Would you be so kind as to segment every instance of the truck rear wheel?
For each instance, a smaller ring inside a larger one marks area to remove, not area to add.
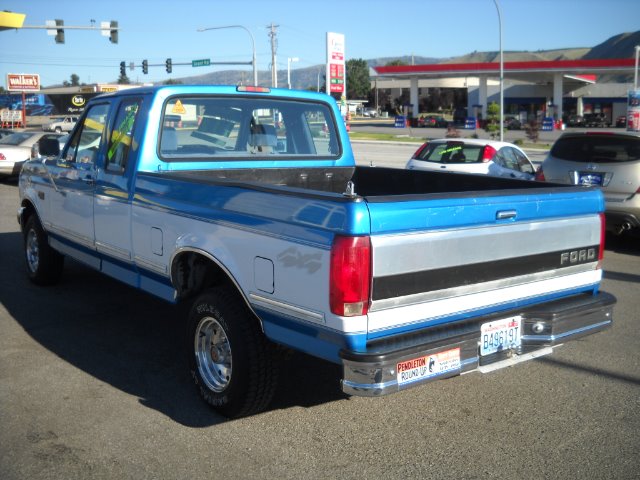
[[[64,257],[49,246],[46,233],[42,227],[39,220],[36,215],[31,215],[26,222],[24,232],[24,252],[28,275],[30,280],[34,283],[40,285],[50,285],[55,283],[59,280],[63,270],[64,262]]]
[[[277,381],[277,369],[272,346],[263,334],[256,319],[236,293],[226,288],[216,288],[201,294],[194,302],[190,310],[188,322],[189,362],[192,377],[199,392],[205,401],[222,414],[230,418],[236,418],[257,413],[265,409],[272,399]]]

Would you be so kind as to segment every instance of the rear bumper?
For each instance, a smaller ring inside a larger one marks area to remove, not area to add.
[[[521,309],[476,318],[468,321],[436,327],[398,338],[370,343],[367,352],[354,352],[342,350],[340,354],[343,365],[342,389],[346,394],[362,396],[382,396],[434,380],[450,377],[478,369],[494,369],[548,353],[552,347],[602,330],[612,325],[613,307],[616,302],[615,296],[601,291],[598,295],[583,294]],[[511,317],[517,315],[522,316],[522,345],[516,350],[506,350],[482,357],[479,352],[480,333],[481,325],[492,321]],[[425,369],[419,380],[406,382],[399,380],[398,367],[400,363]],[[435,368],[431,374],[433,364],[441,368]]]

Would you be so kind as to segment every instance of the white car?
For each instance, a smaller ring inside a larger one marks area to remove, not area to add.
[[[32,148],[42,137],[59,138],[58,134],[39,132],[26,132],[16,132],[0,139],[0,177],[5,177],[18,175],[23,163],[27,160],[32,157]]]
[[[534,180],[535,174],[535,167],[524,152],[514,144],[499,141],[475,139],[450,139],[446,138],[429,141],[422,145],[415,153],[406,165],[407,169],[439,171],[478,174],[500,177]]]

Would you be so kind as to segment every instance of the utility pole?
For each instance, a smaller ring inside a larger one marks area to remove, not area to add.
[[[270,30],[269,35],[271,39],[271,43],[272,61],[271,60],[272,68],[272,87],[276,89],[278,85],[277,82],[277,64],[276,57],[277,41],[276,37],[277,33],[276,30],[280,25],[274,25],[272,21],[271,26],[267,26]]]

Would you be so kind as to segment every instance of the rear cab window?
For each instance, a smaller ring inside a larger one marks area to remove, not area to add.
[[[617,135],[600,134],[596,135],[571,136],[558,139],[552,148],[550,154],[554,157],[559,159],[577,162],[592,163],[613,163],[637,161],[640,160],[640,137]]]
[[[470,145],[460,142],[452,141],[450,142],[431,142],[417,155],[416,159],[426,161],[438,163],[481,163],[483,147],[480,145]]]
[[[168,99],[164,106],[158,145],[158,155],[165,162],[188,161],[236,160],[271,159],[269,160],[336,158],[341,154],[341,147],[331,108],[328,104],[275,98],[236,96],[217,97],[213,96],[203,97],[177,96]]]

